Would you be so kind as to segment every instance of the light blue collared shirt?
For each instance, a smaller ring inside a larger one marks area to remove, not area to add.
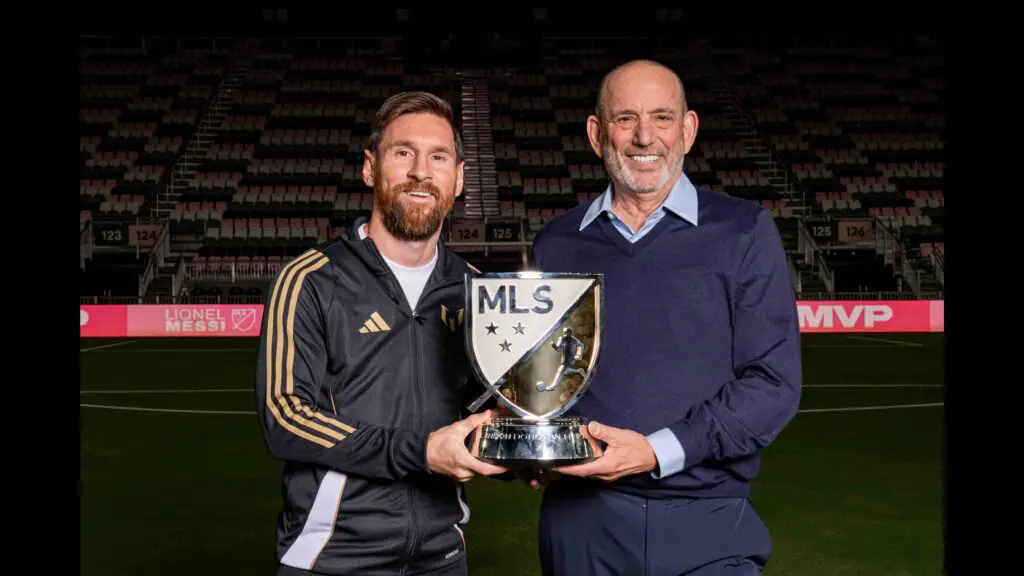
[[[663,203],[644,223],[639,230],[635,232],[612,211],[612,197],[613,193],[611,185],[593,202],[583,218],[580,227],[580,232],[600,216],[605,215],[610,218],[614,226],[627,240],[634,243],[644,236],[669,212],[685,220],[695,226],[698,224],[698,203],[696,189],[685,174],[681,174],[676,183]]]
[[[631,243],[635,243],[649,232],[670,212],[696,226],[698,222],[698,202],[696,189],[685,174],[681,174],[663,204],[649,216],[639,230],[634,231],[612,211],[612,199],[613,191],[611,185],[593,202],[583,218],[580,227],[581,231],[602,215],[609,218],[616,229]],[[685,452],[678,439],[670,429],[666,427],[647,436],[658,461],[657,471],[651,471],[653,478],[663,478],[681,471],[685,464]]]

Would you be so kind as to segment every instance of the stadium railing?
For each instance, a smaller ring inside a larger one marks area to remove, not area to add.
[[[178,295],[184,286],[185,274],[186,272],[185,267],[186,265],[184,257],[179,257],[178,261],[177,261],[174,274],[172,277],[172,294],[176,296]]]
[[[785,162],[779,161],[778,153],[770,138],[758,138],[758,144],[762,145],[767,150],[768,156],[767,161],[772,168],[777,170],[782,174],[784,189],[792,190],[791,185],[799,183],[790,169]],[[727,81],[727,75],[720,67],[717,72],[720,82],[724,86],[733,105],[733,112],[741,115],[745,120],[748,127],[756,132],[757,122],[740,99],[737,92]],[[806,214],[812,213],[814,206],[808,204],[806,196],[806,189],[801,185],[798,190],[800,197],[800,205]]]
[[[935,275],[940,285],[944,286],[944,256],[937,250],[935,250],[930,253],[930,257],[934,270]]]
[[[86,260],[91,260],[93,256],[93,234],[92,221],[88,220],[82,228],[80,232],[80,266],[82,271],[86,271]]]
[[[801,275],[797,269],[792,259],[787,255],[787,265],[791,276],[791,280],[793,284],[795,291],[799,294],[802,290],[802,280]]]
[[[270,281],[281,269],[283,264],[278,263],[270,264],[257,262],[248,264],[231,263],[218,265],[214,264],[205,264],[187,263],[183,265],[183,278],[185,282],[192,281],[236,282],[243,281]]]
[[[804,261],[810,264],[813,271],[817,273],[829,292],[832,292],[834,285],[834,276],[830,268],[822,255],[821,251],[805,225],[802,221],[798,228],[798,250],[803,253]]]
[[[873,225],[874,229],[877,233],[873,234],[876,253],[881,254],[886,265],[894,265],[896,256],[899,252],[901,254],[905,250],[898,238],[883,221],[877,216],[873,216]],[[900,268],[902,274],[907,277],[906,258],[900,258],[901,261]],[[912,281],[912,285],[917,293],[917,283]],[[913,279],[917,279],[916,270]]]
[[[818,250],[815,255],[815,262],[819,275],[827,289],[831,293],[834,289],[834,274],[828,264],[822,252]]]
[[[914,267],[912,261],[907,257],[908,248],[901,240],[898,235],[891,230],[880,217],[874,216],[874,227],[879,233],[874,235],[876,251],[883,255],[885,263],[891,265],[895,263],[898,255],[898,268],[903,279],[910,287],[914,294],[921,295],[921,287],[920,270]]]
[[[139,297],[145,295],[149,285],[158,270],[164,265],[164,261],[168,256],[170,249],[170,236],[169,221],[164,221],[154,247],[150,253],[146,267],[139,280]]]

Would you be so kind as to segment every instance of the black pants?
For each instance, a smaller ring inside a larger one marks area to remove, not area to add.
[[[425,573],[421,572],[414,573],[410,572],[410,576],[467,576],[468,572],[465,555],[464,553],[460,561],[435,571]],[[275,576],[328,576],[321,573],[302,570],[283,565],[279,565]]]
[[[752,576],[760,574],[771,556],[771,539],[767,529],[746,498],[651,500],[600,488],[581,487],[577,482],[568,487],[555,482],[545,489],[539,524],[539,543],[542,571],[545,576],[613,576],[634,574],[652,576]]]

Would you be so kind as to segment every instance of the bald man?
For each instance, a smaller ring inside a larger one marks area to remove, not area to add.
[[[612,70],[602,82],[595,113],[586,120],[590,145],[603,161],[611,181],[602,196],[549,221],[534,240],[534,256],[540,271],[604,273],[606,306],[600,365],[587,392],[569,413],[586,420],[590,433],[607,445],[603,455],[591,463],[558,469],[561,476],[545,488],[539,528],[541,560],[544,575],[759,575],[771,555],[771,537],[749,501],[749,485],[759,471],[760,451],[772,442],[797,411],[802,378],[796,301],[782,244],[770,213],[754,203],[695,187],[684,173],[684,160],[697,136],[698,116],[687,105],[683,84],[676,74],[656,62],[634,61]]]

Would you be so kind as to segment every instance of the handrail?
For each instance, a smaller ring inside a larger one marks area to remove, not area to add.
[[[243,264],[232,262],[227,265],[213,264],[199,264],[190,262],[181,264],[182,280],[181,286],[183,287],[185,282],[193,280],[210,281],[228,281],[233,283],[240,281],[256,281],[269,280],[279,273],[285,263],[276,263],[272,264],[261,262]]]
[[[906,256],[906,253],[901,250],[900,265],[902,277],[906,280],[915,296],[920,293],[920,271],[914,268],[910,261]]]
[[[800,217],[798,227],[798,249],[804,254],[804,260],[810,264],[812,269],[817,272],[819,277],[830,292],[834,290],[834,274],[824,258],[819,247],[807,229],[805,219]]]
[[[847,301],[870,300],[889,300],[908,301],[931,300],[944,300],[944,291],[922,293],[919,297],[905,292],[885,291],[867,291],[865,292],[806,292],[798,293],[798,299],[804,301],[828,300],[833,301],[842,300]]]
[[[194,295],[173,297],[155,295],[143,297],[121,296],[80,296],[80,305],[134,305],[157,304],[169,305],[196,304],[262,304],[266,301],[263,295],[243,295],[195,296]]]
[[[86,267],[86,260],[90,260],[93,258],[94,238],[94,233],[92,220],[88,220],[80,233],[80,268],[84,271]]]
[[[172,278],[172,287],[171,296],[176,297],[179,295],[184,285],[185,265],[184,257],[179,256],[176,266],[176,270]]]
[[[170,243],[169,222],[165,222],[162,227],[153,248],[149,254],[147,265],[143,273],[139,278],[139,298],[144,297],[149,286],[170,251]]]
[[[884,263],[888,265],[892,265],[894,261],[895,249],[901,247],[899,240],[895,235],[878,216],[872,216],[875,234],[874,232],[873,236],[876,252],[882,254]]]
[[[834,292],[834,273],[828,265],[824,257],[824,253],[819,249],[816,254],[816,259],[815,261],[818,267],[819,275],[829,292]]]
[[[885,264],[894,266],[894,274],[897,274],[895,258],[898,250],[899,255],[898,272],[907,283],[915,294],[920,294],[920,271],[916,269],[907,257],[908,251],[901,241],[897,233],[892,232],[889,228],[878,216],[873,216],[874,228],[876,232],[873,236],[875,243],[876,252],[881,253]]]
[[[934,269],[934,273],[939,283],[944,287],[944,257],[937,250],[933,250],[930,254],[930,258]]]
[[[801,276],[799,272],[796,268],[792,258],[787,255],[786,259],[788,268],[790,273],[793,286],[794,290],[798,293],[802,291],[802,280]]]
[[[190,171],[184,167],[197,157],[198,151],[202,146],[198,141],[203,138],[213,138],[214,134],[210,132],[209,127],[212,122],[211,117],[221,112],[215,112],[221,100],[225,84],[233,79],[233,72],[228,72],[218,85],[212,96],[209,100],[205,111],[200,119],[196,129],[192,134],[182,153],[176,160],[172,167],[170,180],[164,188],[162,195],[162,202],[157,203],[167,206],[168,211],[173,205],[170,199],[172,191],[177,189],[181,185],[187,185],[186,176]]]
[[[783,176],[784,188],[790,192],[794,191],[792,187],[797,181],[790,167],[779,159],[778,153],[774,145],[769,138],[764,137],[757,129],[757,125],[752,116],[742,104],[741,100],[731,88],[724,74],[722,74],[721,69],[716,66],[719,80],[728,92],[734,111],[743,116],[748,126],[757,136],[757,140],[765,149],[768,155],[768,162],[776,171],[781,172]],[[801,207],[804,211],[809,211],[806,196],[806,189],[800,187]]]

